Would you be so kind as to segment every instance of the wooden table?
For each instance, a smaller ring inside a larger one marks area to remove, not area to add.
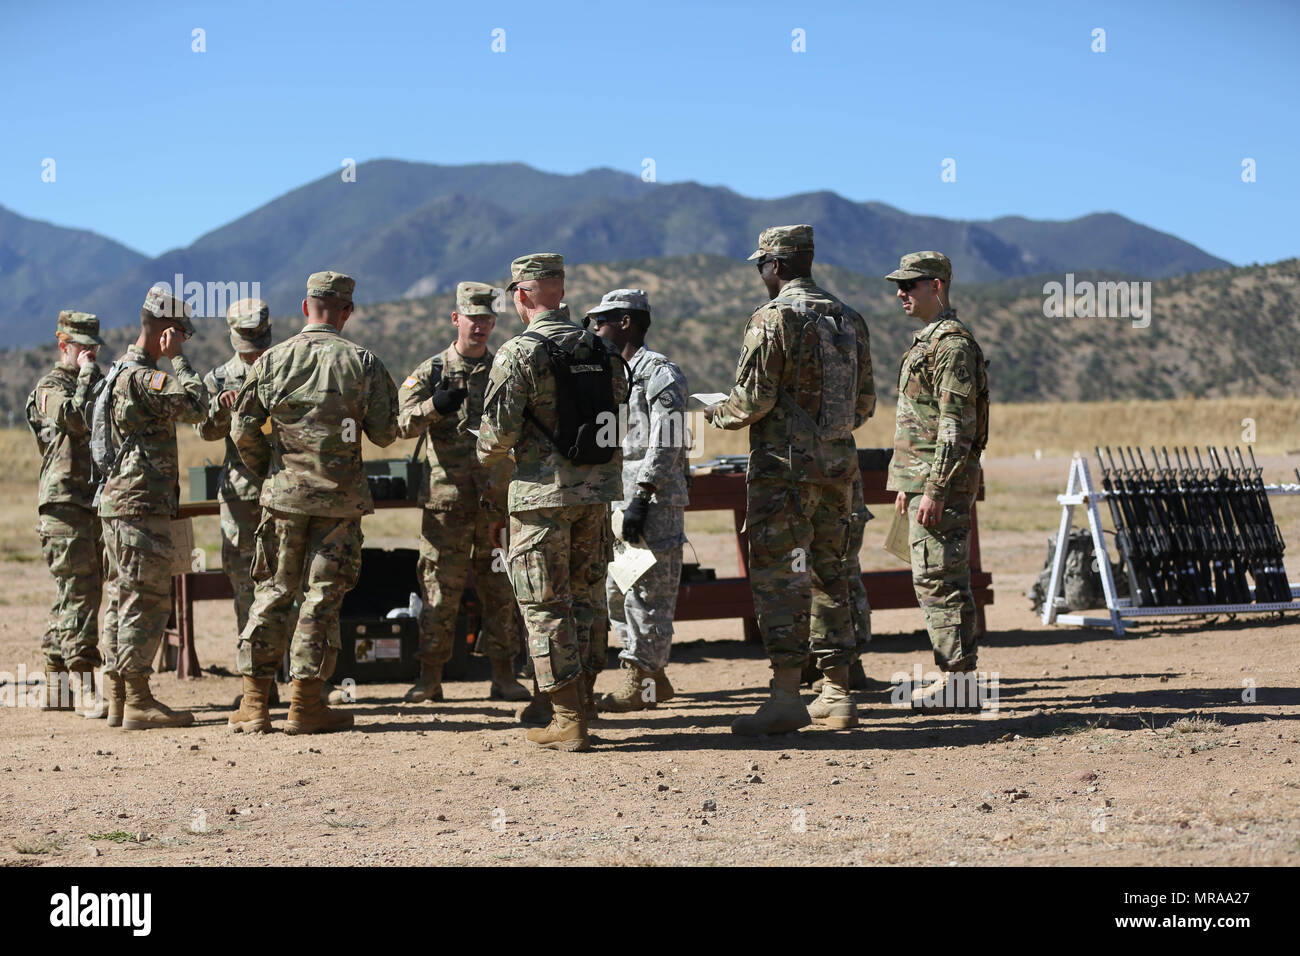
[[[746,640],[759,641],[751,590],[749,585],[747,535],[742,529],[746,514],[745,477],[742,473],[696,475],[693,482],[686,511],[732,511],[741,576],[681,585],[675,620],[743,619]],[[174,575],[172,614],[166,634],[164,667],[174,667],[180,679],[202,676],[194,648],[193,603],[200,600],[233,599],[233,592],[225,574],[219,570]],[[887,571],[867,571],[862,576],[872,610],[918,607],[909,568]],[[970,558],[971,584],[976,607],[978,633],[985,632],[985,607],[994,601],[991,573],[982,570],[976,507],[971,510]],[[886,490],[887,470],[878,467],[863,467],[863,488],[865,504],[893,506],[895,493]],[[179,518],[219,514],[217,501],[181,504]],[[886,509],[879,522],[868,522],[868,540],[882,539],[890,513]],[[375,501],[376,510],[420,507],[417,501]],[[985,499],[982,483],[976,501]]]

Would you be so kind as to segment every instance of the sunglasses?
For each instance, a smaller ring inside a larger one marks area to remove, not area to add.
[[[909,293],[915,289],[917,285],[923,282],[934,281],[929,278],[925,279],[897,280],[898,288],[905,293]]]

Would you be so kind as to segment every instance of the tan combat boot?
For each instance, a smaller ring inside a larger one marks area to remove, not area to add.
[[[599,710],[610,712],[627,712],[654,709],[657,699],[657,693],[646,693],[649,689],[656,686],[654,682],[655,675],[633,663],[625,661],[623,668],[623,683],[616,691],[602,695],[598,703]]]
[[[675,689],[667,677],[665,668],[661,668],[652,674],[655,682],[655,701],[660,704],[675,697]]]
[[[122,727],[125,702],[125,682],[121,675],[107,672],[103,675],[105,680],[104,689],[107,705],[107,726],[112,727]]]
[[[529,703],[516,711],[516,719],[526,725],[543,727],[549,724],[553,716],[553,708],[549,695],[540,691],[535,677],[534,676],[532,697]]]
[[[101,688],[97,686],[93,668],[79,671],[73,670],[70,675],[75,696],[77,700],[76,713],[85,719],[102,719],[108,717],[108,705]]]
[[[850,665],[843,665],[829,668],[824,672],[821,690],[816,700],[808,706],[807,711],[813,722],[830,729],[848,729],[858,724],[857,710],[850,691]]]
[[[75,706],[72,697],[72,689],[69,671],[63,663],[56,665],[47,662],[44,674],[44,692],[38,708],[43,711],[75,711]]]
[[[733,721],[731,728],[733,733],[745,736],[757,736],[792,732],[812,723],[808,711],[799,695],[801,667],[773,668],[770,698],[763,703],[755,714],[742,716]]]
[[[579,696],[584,720],[588,723],[599,718],[594,692],[594,688],[599,672],[590,672],[585,670],[581,672],[579,683]]]
[[[911,698],[911,712],[924,714],[979,713],[981,709],[980,693],[977,670],[941,672],[936,680],[925,683],[914,691]]]
[[[355,722],[352,713],[332,709],[323,702],[321,691],[323,682],[322,678],[300,679],[294,678],[292,696],[287,720],[283,728],[285,733],[291,735],[319,733],[350,729]]]
[[[239,709],[228,717],[228,725],[234,733],[268,733],[271,729],[269,710],[269,695],[274,683],[273,678],[258,679],[244,675],[243,680],[243,692]]]
[[[125,701],[122,726],[123,730],[138,730],[187,727],[193,725],[194,717],[191,711],[174,711],[155,699],[151,693],[149,675],[132,675],[123,677],[125,685]]]
[[[442,664],[431,664],[422,662],[420,676],[416,683],[403,695],[403,701],[408,702],[443,701],[444,697],[441,685]]]
[[[550,695],[554,715],[548,727],[527,730],[526,736],[529,741],[543,748],[571,752],[588,750],[590,745],[586,722],[581,710],[580,677]]]
[[[528,701],[531,696],[527,688],[517,681],[514,674],[513,658],[507,659],[495,659],[491,660],[492,674],[490,689],[490,699],[495,700],[518,701]]]

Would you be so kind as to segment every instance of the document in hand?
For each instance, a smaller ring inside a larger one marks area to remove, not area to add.
[[[653,552],[645,545],[643,540],[633,544],[622,539],[622,512],[615,510],[612,515],[611,528],[616,540],[615,547],[615,556],[608,566],[608,572],[620,590],[626,592],[657,560]]]
[[[909,519],[906,513],[901,514],[894,509],[893,518],[883,544],[883,549],[906,563],[910,565],[911,561],[911,551],[909,543]]]
[[[687,406],[689,410],[695,410],[719,403],[725,400],[729,396],[725,393],[697,393],[689,395]]]

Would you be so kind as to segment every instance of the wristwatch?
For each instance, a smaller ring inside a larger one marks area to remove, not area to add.
[[[634,496],[635,498],[649,503],[654,493],[653,489],[646,488],[646,487],[639,484]]]

